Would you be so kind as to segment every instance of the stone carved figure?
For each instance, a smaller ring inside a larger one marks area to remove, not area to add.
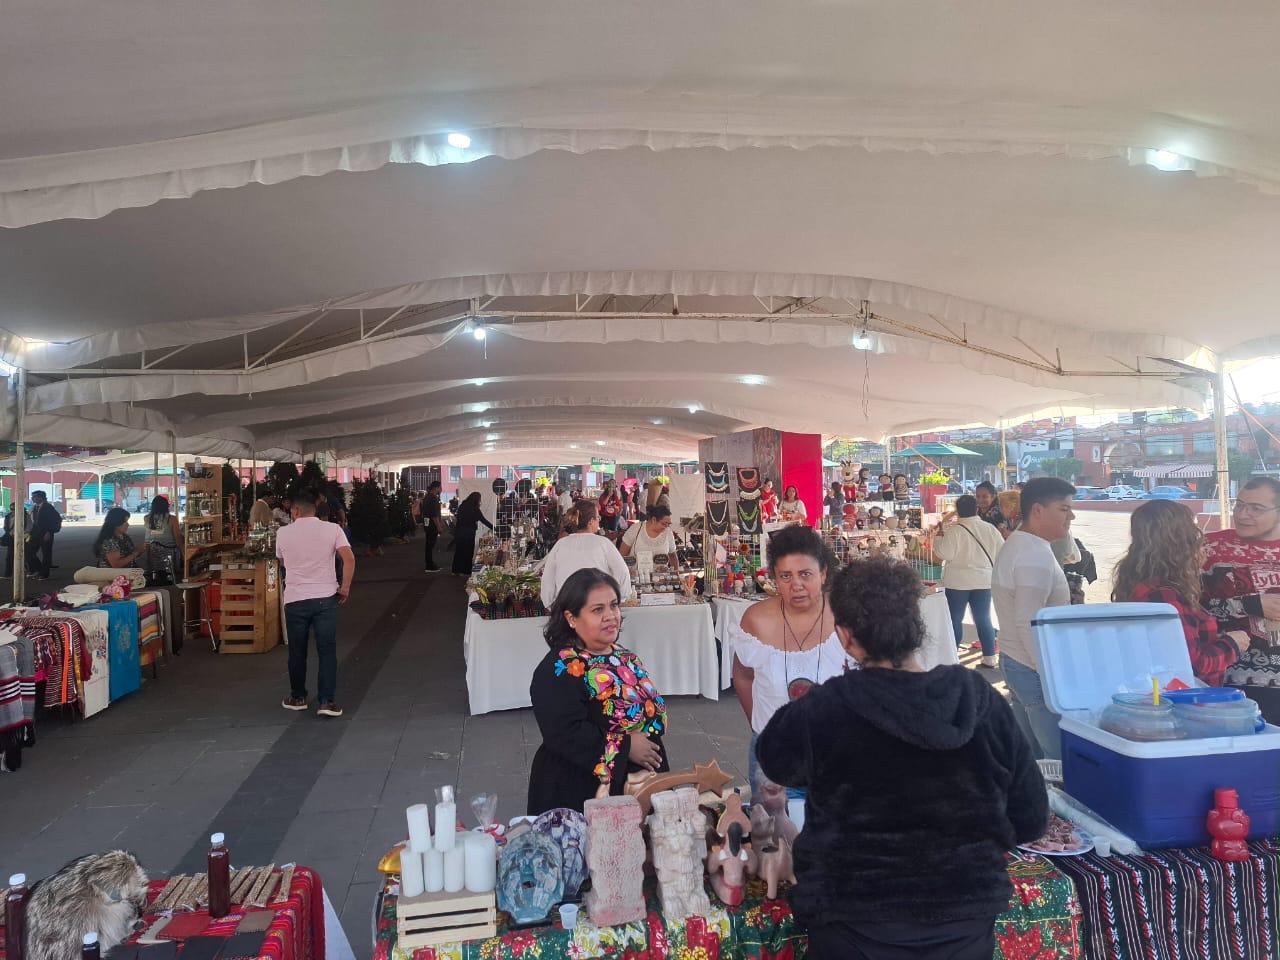
[[[531,827],[535,832],[546,833],[561,850],[563,861],[563,896],[567,899],[574,899],[588,875],[586,856],[587,825],[583,814],[568,808],[558,808],[542,813]]]
[[[710,903],[704,888],[704,862],[706,855],[705,816],[698,806],[698,791],[691,786],[652,795],[653,812],[648,821],[655,870],[657,874],[665,918],[670,922],[683,920],[694,915],[706,916],[710,910]]]
[[[498,869],[497,899],[499,907],[510,915],[519,924],[534,923],[545,919],[563,898],[563,862],[559,846],[546,834],[529,829],[514,835],[502,851]]]
[[[773,900],[777,898],[779,883],[784,881],[793,884],[797,882],[794,874],[791,844],[783,839],[777,838],[766,844],[760,846],[760,877],[766,881],[768,899]]]
[[[641,807],[634,796],[617,796],[586,801],[584,807],[587,830],[587,859],[592,885],[582,901],[590,918],[599,927],[620,925],[641,920],[647,915],[642,889],[645,852],[642,830]]]

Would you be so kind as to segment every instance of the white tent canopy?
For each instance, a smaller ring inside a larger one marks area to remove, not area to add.
[[[1197,384],[1171,382],[1165,358],[1201,367],[1270,350],[1280,278],[1271,261],[1280,239],[1280,68],[1272,51],[1280,10],[1264,2],[1238,3],[1208,19],[1195,2],[921,4],[859,2],[580,4],[385,2],[372,17],[365,5],[248,4],[89,4],[75,14],[23,0],[0,39],[0,85],[23,92],[0,116],[0,321],[3,358],[29,370],[27,438],[115,446],[283,457],[318,451],[380,463],[475,460],[668,459],[692,455],[699,437],[754,425],[865,436],[1038,413],[1201,403]],[[483,344],[470,335],[478,316],[490,332]],[[470,146],[450,146],[448,132],[466,132]]]

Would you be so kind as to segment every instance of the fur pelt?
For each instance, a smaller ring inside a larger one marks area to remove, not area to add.
[[[77,858],[34,886],[26,910],[26,960],[79,960],[84,933],[97,931],[102,954],[126,939],[145,907],[148,877],[136,858],[126,851],[116,850]]]

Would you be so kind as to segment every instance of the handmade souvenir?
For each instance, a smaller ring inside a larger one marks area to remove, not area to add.
[[[777,899],[779,882],[796,883],[791,844],[787,840],[777,837],[762,846],[759,853],[759,876],[766,881],[768,899],[772,900]]]
[[[728,465],[723,461],[707,461],[704,466],[705,493],[710,494],[727,494],[729,490]]]
[[[753,535],[762,533],[761,509],[759,501],[748,502],[740,499],[737,506],[737,515],[740,533],[744,535]]]
[[[706,844],[704,829],[705,818],[698,806],[698,790],[692,787],[682,787],[676,790],[657,793],[652,797],[654,813],[648,819],[654,866],[657,875],[664,916],[668,923],[679,922],[692,915],[706,916],[711,908],[704,887]]]
[[[740,501],[752,502],[759,501],[762,499],[762,491],[758,489],[753,491],[742,491],[740,495]]]
[[[126,851],[114,851],[84,856],[71,861],[36,886],[26,904],[27,960],[63,960],[79,955],[85,933],[96,932],[104,952],[123,942],[130,934],[147,901],[148,877],[134,856]]]
[[[599,927],[615,926],[641,920],[646,916],[646,910],[642,887],[645,852],[641,826],[642,817],[640,807],[634,797],[619,796],[586,801],[584,807],[587,830],[587,862],[590,870],[591,886],[583,901],[591,920]]]
[[[547,834],[531,830],[527,830],[513,837],[502,851],[498,873],[498,905],[519,924],[535,923],[544,920],[563,898],[563,861],[559,847]]]
[[[761,485],[761,481],[758,468],[752,467],[738,467],[737,472],[738,487],[740,492],[753,492],[759,489]]]
[[[707,501],[706,506],[709,532],[714,536],[721,536],[729,534],[729,501]]]
[[[860,470],[859,466],[850,460],[841,460],[840,464],[842,492],[847,504],[855,503],[858,498],[859,491],[858,480]]]
[[[733,778],[720,768],[717,761],[713,760],[706,764],[696,764],[692,770],[678,771],[650,775],[640,774],[629,780],[625,788],[627,794],[635,797],[639,803],[643,814],[647,816],[652,810],[652,798],[655,793],[672,790],[683,785],[694,785],[697,793],[721,791]]]
[[[569,808],[557,808],[541,815],[534,823],[532,829],[547,835],[559,846],[562,856],[563,898],[574,899],[589,874],[585,856],[586,848],[587,824],[583,814]]]
[[[723,843],[712,848],[707,857],[706,868],[713,890],[724,905],[732,907],[740,906],[745,898],[746,883],[754,865],[749,849],[744,843],[742,826],[735,822],[729,828]]]

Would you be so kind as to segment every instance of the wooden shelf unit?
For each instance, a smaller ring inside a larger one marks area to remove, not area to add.
[[[184,547],[183,551],[184,575],[190,577],[190,560],[203,552],[222,544],[223,532],[223,498],[221,469],[214,469],[211,478],[187,478],[187,501],[189,510],[197,498],[213,504],[217,514],[203,514],[199,516],[184,515],[183,520]],[[210,541],[205,543],[192,544],[190,534],[193,529],[203,529],[212,527]]]
[[[219,653],[264,653],[281,643],[281,580],[279,562],[273,558],[249,558],[233,553],[223,553],[221,561]]]

